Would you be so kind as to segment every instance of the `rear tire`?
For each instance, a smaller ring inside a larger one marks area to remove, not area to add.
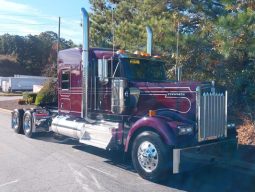
[[[15,132],[19,134],[23,134],[24,133],[23,130],[23,117],[24,111],[21,109],[15,109],[12,113],[12,127]]]
[[[32,133],[33,126],[33,122],[32,115],[30,111],[26,111],[24,114],[23,119],[23,130],[25,135],[30,138],[33,136],[33,131]]]
[[[145,179],[154,182],[165,181],[171,173],[172,163],[171,152],[167,146],[163,143],[160,137],[157,133],[149,131],[147,131],[138,135],[135,139],[132,148],[132,161],[135,168],[140,176]]]

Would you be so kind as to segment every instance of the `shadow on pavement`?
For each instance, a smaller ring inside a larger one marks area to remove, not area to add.
[[[180,190],[192,192],[231,192],[255,192],[255,177],[244,172],[236,171],[235,168],[228,167],[224,168],[213,166],[207,166],[202,168],[187,172],[175,175],[169,175],[169,177],[165,183],[161,183],[163,186]],[[77,140],[67,137],[50,133],[40,133],[35,135],[34,139],[42,140],[48,142],[70,145],[75,149],[88,153],[99,156],[107,160],[103,161],[109,164],[131,172],[135,172],[135,171],[129,159],[125,161],[123,157],[123,153],[118,152],[114,151],[108,151],[104,150],[94,147],[81,144]],[[245,146],[243,145],[239,147],[238,153],[234,157],[241,160],[244,159],[250,162],[255,162],[255,146]]]
[[[78,140],[73,138],[61,135],[51,132],[39,132],[41,133],[36,133],[33,135],[33,139],[39,140],[47,142],[62,144],[67,145],[83,145],[81,144],[80,144]]]
[[[222,168],[214,166],[206,166],[196,170],[175,175],[169,175],[167,181],[160,184],[167,187],[176,189],[181,190],[193,192],[226,192],[255,192],[255,177],[245,173],[241,173],[230,168]],[[72,147],[81,151],[96,155],[108,159],[104,162],[128,171],[135,172],[131,162],[129,161],[123,161],[121,154],[116,152],[111,152],[103,150],[94,147],[81,145],[77,146]],[[242,153],[237,155],[242,156]]]

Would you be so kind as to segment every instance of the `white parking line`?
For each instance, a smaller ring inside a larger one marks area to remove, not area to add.
[[[18,182],[18,180],[13,180],[15,181],[11,181],[0,185],[0,187],[3,187],[8,185],[13,184]]]
[[[72,164],[68,164],[69,167],[73,174],[75,178],[75,181],[81,186],[84,191],[93,191],[86,182],[88,179],[88,178],[84,176],[81,172],[75,169],[70,165]]]
[[[85,166],[91,169],[104,174],[113,178],[116,178],[116,176],[110,173],[106,172],[103,171],[94,167],[90,166]]]
[[[98,181],[94,174],[88,170],[87,170],[94,181],[94,182],[99,190],[102,190],[103,188]]]

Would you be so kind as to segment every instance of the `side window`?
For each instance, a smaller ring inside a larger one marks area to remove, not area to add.
[[[61,76],[61,89],[68,89],[66,90],[70,89],[70,71],[63,70]]]
[[[98,59],[98,73],[99,81],[104,84],[108,83],[108,78],[115,77],[121,77],[121,65],[119,61],[118,60],[114,60],[112,63],[112,60],[108,59]]]

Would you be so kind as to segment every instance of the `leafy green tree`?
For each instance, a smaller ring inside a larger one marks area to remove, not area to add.
[[[255,26],[255,16],[254,3],[251,1],[241,2],[236,4],[228,2],[225,7],[228,11],[230,13],[226,16],[219,17],[215,25],[213,36],[214,38],[214,46],[217,52],[221,54],[225,58],[221,60],[224,64],[224,70],[222,82],[229,87],[232,95],[236,104],[240,104],[247,103],[249,99],[250,103],[254,103],[255,99],[255,79],[253,74],[255,74],[255,36],[254,32]]]
[[[56,76],[56,70],[57,50],[56,45],[58,38],[57,34],[51,31],[41,32],[39,35],[29,35],[24,37],[22,36],[5,34],[0,37],[0,54],[9,55],[14,55],[17,59],[18,64],[24,68],[27,74],[38,75],[44,74],[45,75]],[[65,49],[76,46],[71,40],[66,40],[62,37],[60,40],[60,49]]]
[[[92,21],[91,26],[91,45],[95,46],[112,47],[114,33],[114,39],[115,47],[132,51],[137,50],[146,50],[146,35],[145,26],[149,25],[153,28],[154,36],[153,53],[162,55],[167,64],[169,71],[172,71],[175,64],[183,66],[183,78],[203,81],[214,80],[219,84],[228,87],[233,97],[230,98],[231,102],[236,103],[242,101],[243,95],[251,102],[255,100],[255,95],[254,68],[255,43],[254,32],[254,23],[255,5],[254,1],[250,0],[243,1],[229,0],[163,0],[159,1],[151,0],[132,0],[128,1],[112,0],[90,0],[93,11],[91,14]],[[177,35],[179,30],[179,51],[178,58],[176,53]]]
[[[163,56],[170,67],[176,64],[176,60],[183,65],[187,71],[192,71],[194,67],[200,68],[200,62],[204,62],[203,66],[209,64],[205,62],[205,57],[209,54],[212,49],[211,36],[209,34],[212,28],[212,23],[218,15],[227,14],[222,5],[217,1],[191,1],[187,0],[179,1],[171,1],[165,0],[159,1],[149,0],[143,1],[139,0],[123,1],[113,1],[91,0],[93,11],[91,16],[93,21],[91,30],[92,36],[92,46],[100,46],[106,44],[107,47],[112,47],[112,32],[114,27],[115,43],[116,47],[132,51],[139,50],[146,51],[146,32],[145,28],[148,24],[153,28],[154,36],[154,54],[159,54]],[[177,29],[180,31],[179,37],[179,48],[180,52],[177,59],[176,56]],[[194,74],[186,73],[187,78],[190,77],[195,78]],[[105,43],[96,43],[99,39]],[[218,55],[214,53],[210,57],[215,57]],[[112,8],[115,8],[113,12]]]

